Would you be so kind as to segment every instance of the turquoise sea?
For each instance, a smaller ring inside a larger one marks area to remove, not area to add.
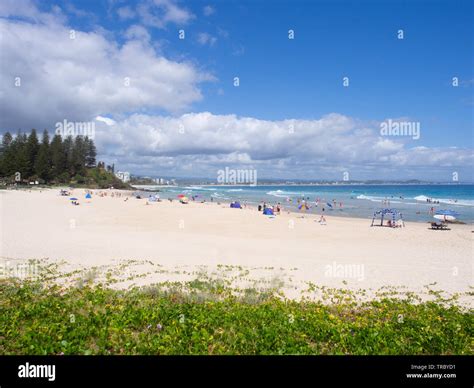
[[[158,191],[161,199],[176,198],[180,194],[186,194],[190,199],[194,196],[196,200],[202,200],[225,203],[235,201],[255,206],[262,202],[272,205],[279,203],[286,209],[292,211],[298,211],[298,199],[305,199],[311,208],[307,213],[321,214],[323,206],[327,215],[367,218],[371,219],[375,210],[383,208],[394,208],[401,212],[405,220],[424,222],[433,220],[430,210],[450,209],[459,213],[458,220],[468,223],[474,222],[474,184],[389,185],[339,185],[271,185],[241,186],[237,185],[227,186],[174,186],[166,187],[146,186],[147,190]]]

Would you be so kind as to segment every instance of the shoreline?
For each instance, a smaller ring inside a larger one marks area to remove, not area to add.
[[[240,202],[241,206],[245,202],[247,202],[247,208],[242,208],[242,210],[250,210],[255,212],[258,211],[258,206],[259,202],[242,201],[226,199],[219,199],[219,201],[211,201],[207,200],[203,202],[197,200],[195,201],[190,200],[189,203],[206,204],[229,205],[233,202]],[[353,215],[345,215],[340,213],[339,209],[333,210],[328,210],[323,213],[326,216],[352,220],[372,220],[372,216],[369,215],[365,217]],[[282,205],[282,209],[278,217],[285,213],[288,213],[301,216],[309,216],[320,217],[322,212],[316,213],[311,211],[304,213],[302,213],[293,207],[289,208],[284,207],[284,203],[276,201],[275,203],[268,203],[271,205],[279,203]],[[466,222],[458,220],[445,222],[449,225],[473,225],[473,222]],[[405,224],[409,223],[422,224],[430,224],[435,221],[419,220],[411,220],[407,221],[403,220]],[[143,193],[164,193],[159,191],[150,191],[144,190]],[[160,202],[168,201],[168,198],[160,198]],[[175,202],[178,198],[172,198]],[[142,198],[142,200],[146,200],[148,198]],[[312,207],[313,210],[316,207]],[[375,227],[380,225],[374,225]]]
[[[12,187],[8,188],[0,187],[0,191],[20,191],[43,190],[58,190],[62,189],[85,190],[89,190],[95,192],[106,192],[110,191],[130,193],[133,197],[133,193],[140,191],[149,195],[153,193],[158,193],[161,201],[168,201],[168,197],[161,198],[161,195],[166,193],[162,191],[149,190],[147,187],[165,188],[180,188],[185,189],[192,186],[151,185],[140,185],[143,187],[132,186],[132,189],[101,189],[86,187],[80,187],[72,188],[66,185],[59,185],[57,186],[38,186]],[[372,215],[360,216],[355,214],[345,215],[340,213],[340,208],[332,209],[328,208],[324,214],[333,217],[348,219],[368,220],[372,220]],[[223,199],[215,197],[218,200],[212,201],[206,200],[206,203],[217,203],[230,205],[230,203],[236,201],[242,203],[247,202],[250,207],[256,207],[251,210],[257,210],[256,208],[261,201],[248,201],[236,199]],[[268,201],[269,205],[275,205],[279,202],[282,208],[282,213],[288,211],[294,214],[302,214],[294,207],[287,208],[282,196],[281,200]],[[447,225],[474,225],[474,220],[456,220],[454,221],[447,221]],[[404,223],[429,224],[435,221],[427,220],[414,220],[412,219],[408,221],[404,219]],[[245,187],[245,185],[197,185],[203,187]],[[321,212],[316,213],[309,210],[305,215],[321,216]],[[380,209],[388,206],[379,203],[379,206],[374,206],[372,210]],[[449,206],[446,202],[434,205],[441,207],[444,205]],[[432,205],[423,202],[419,200],[419,205]],[[276,185],[257,185],[262,187],[269,186],[278,186]],[[463,182],[462,185],[472,185]],[[174,196],[173,201],[178,200]],[[308,201],[311,205],[314,201]],[[312,205],[311,209],[317,209]],[[310,185],[298,185],[301,186],[312,186]],[[195,203],[202,203],[196,200]],[[426,216],[431,216],[428,212]],[[443,182],[439,185],[445,185]],[[283,184],[280,186],[289,186]],[[141,199],[148,199],[144,197]]]

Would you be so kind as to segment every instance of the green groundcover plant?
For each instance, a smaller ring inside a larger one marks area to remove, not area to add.
[[[331,303],[306,299],[298,301],[287,299],[277,292],[261,293],[253,289],[236,291],[229,289],[217,282],[197,280],[183,284],[172,284],[117,290],[102,284],[85,283],[78,286],[67,286],[41,281],[8,279],[0,281],[0,354],[69,355],[107,355],[111,354],[130,355],[232,355],[305,354],[322,355],[431,354],[473,354],[473,312],[442,300],[426,301],[394,298],[389,296],[358,303],[342,291],[331,291]]]

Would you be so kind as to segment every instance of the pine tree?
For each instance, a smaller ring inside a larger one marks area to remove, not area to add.
[[[86,169],[95,167],[97,151],[93,141],[87,137],[79,136],[74,137],[70,136],[63,140],[60,134],[56,134],[50,143],[48,130],[43,131],[41,145],[34,128],[29,135],[23,134],[20,130],[15,138],[7,131],[3,136],[0,146],[0,176],[12,176],[19,173],[22,182],[37,176],[46,182],[53,180],[68,183],[74,176],[83,182],[86,175]]]
[[[72,136],[73,135],[69,135],[64,139],[63,143],[63,147],[65,158],[66,166],[66,170],[68,173],[70,177],[74,175],[75,171],[74,170],[74,163],[73,156],[74,140]]]
[[[93,140],[87,137],[85,138],[86,156],[86,167],[91,168],[96,166],[96,160],[97,152]]]
[[[79,175],[84,175],[84,172],[86,164],[86,145],[83,136],[77,136],[74,140],[72,151],[72,176]]]
[[[10,175],[20,173],[20,179],[25,181],[28,177],[29,164],[28,159],[27,145],[28,135],[24,134],[19,131],[17,135],[13,141],[9,149],[11,153],[13,162],[13,169]]]
[[[52,168],[52,179],[56,180],[60,179],[58,178],[67,171],[66,157],[66,153],[64,147],[62,138],[60,134],[56,134],[53,138],[50,145],[50,149]]]
[[[2,138],[2,142],[0,150],[0,175],[3,176],[9,176],[8,172],[13,169],[11,166],[13,161],[8,159],[12,159],[9,155],[9,148],[13,140],[13,138],[11,134],[7,131],[3,136]]]
[[[13,140],[13,138],[10,132],[6,131],[2,138],[2,150],[8,148],[12,142]]]
[[[46,129],[43,134],[42,142],[39,149],[37,158],[35,162],[35,169],[37,176],[47,182],[51,179],[51,157],[49,139],[49,135]]]
[[[35,175],[35,163],[39,150],[39,143],[35,128],[34,130],[33,128],[30,134],[27,139],[25,152],[26,154],[26,165],[25,178],[29,178]]]

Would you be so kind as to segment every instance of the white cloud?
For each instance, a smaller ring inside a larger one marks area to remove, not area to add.
[[[2,0],[0,3],[0,17],[14,17],[38,23],[54,24],[59,23],[63,23],[66,19],[66,17],[58,6],[52,5],[49,12],[41,12],[32,0]]]
[[[350,117],[333,113],[316,120],[287,120],[273,121],[233,115],[215,115],[207,112],[185,114],[178,117],[144,115],[136,114],[117,122],[113,128],[97,125],[96,136],[99,148],[108,150],[107,160],[118,161],[130,170],[149,174],[158,171],[166,171],[176,175],[189,173],[186,166],[192,166],[194,173],[200,176],[215,176],[216,171],[224,166],[237,166],[241,168],[256,168],[261,176],[272,176],[317,177],[324,173],[327,177],[342,178],[342,171],[370,171],[368,178],[390,171],[389,179],[396,175],[408,176],[421,167],[434,171],[440,167],[466,166],[474,163],[473,150],[454,148],[409,147],[399,139],[380,138],[377,124],[370,127]]]
[[[233,56],[240,56],[244,55],[245,51],[245,47],[242,45],[238,45],[234,47],[232,53]]]
[[[211,6],[210,5],[206,5],[203,9],[203,13],[205,16],[209,16],[215,13],[215,9]]]
[[[159,28],[165,28],[167,24],[172,23],[179,25],[184,25],[196,17],[187,9],[178,5],[178,3],[172,0],[146,0],[138,5],[136,11],[142,23],[147,26]]]
[[[219,27],[218,26],[217,31],[218,35],[222,37],[227,39],[229,36],[229,32],[226,30]]]
[[[30,13],[23,9],[23,14],[33,15],[28,21],[22,21],[0,18],[0,50],[2,57],[2,71],[0,75],[0,114],[2,118],[2,127],[15,130],[19,128],[28,129],[33,125],[40,128],[52,127],[55,122],[65,120],[90,120],[99,115],[139,111],[143,112],[149,109],[162,110],[174,113],[181,112],[202,98],[199,83],[215,79],[211,75],[198,69],[193,63],[172,61],[157,53],[150,44],[148,32],[141,26],[131,26],[125,34],[127,40],[121,45],[105,36],[106,32],[74,32],[75,39],[71,39],[71,28],[59,22],[50,23],[48,18],[41,17],[41,22],[34,21],[38,12],[33,9]],[[19,78],[22,85],[14,85]]]
[[[106,117],[98,116],[94,119],[97,121],[102,122],[109,126],[112,126],[116,124],[116,122],[112,119]]]
[[[217,38],[208,33],[199,33],[197,39],[199,44],[203,45],[207,45],[212,46],[217,42]]]
[[[126,30],[125,35],[126,38],[132,40],[130,39],[135,39],[147,42],[151,41],[150,40],[150,35],[148,31],[143,26],[137,25],[132,25]]]
[[[134,10],[130,7],[129,6],[125,6],[117,9],[117,11],[116,11],[118,15],[121,20],[129,20],[135,18],[136,14]]]

